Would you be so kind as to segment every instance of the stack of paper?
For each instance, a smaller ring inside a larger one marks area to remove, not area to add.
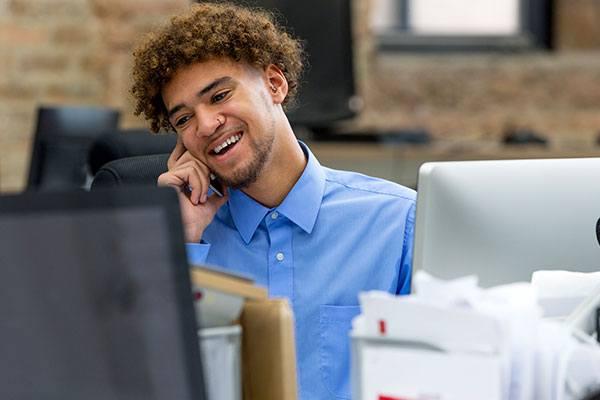
[[[352,333],[353,351],[353,388],[355,400],[402,399],[498,399],[523,400],[546,399],[578,399],[591,385],[600,383],[600,347],[590,342],[582,342],[575,339],[566,325],[542,318],[543,312],[537,301],[537,290],[528,283],[519,283],[486,289],[478,287],[476,277],[469,277],[451,281],[441,281],[420,272],[414,278],[415,295],[397,297],[379,292],[363,293],[360,297],[362,314],[354,320]]]
[[[539,302],[543,309],[545,317],[556,318],[564,318],[574,311],[577,306],[587,297],[593,293],[600,285],[600,272],[590,273],[585,273],[561,270],[540,270],[533,273],[531,282],[537,293]]]
[[[393,399],[415,399],[419,398],[476,400],[480,399],[499,400],[502,386],[502,350],[504,346],[501,328],[495,320],[485,315],[478,315],[458,309],[453,310],[445,309],[409,298],[394,297],[383,292],[371,292],[361,295],[362,316],[355,320],[352,334],[353,344],[353,381],[359,384],[354,390],[354,397],[358,399],[379,399],[383,397]]]

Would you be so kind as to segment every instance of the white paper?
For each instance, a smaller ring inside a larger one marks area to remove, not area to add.
[[[501,381],[500,363],[497,357],[483,357],[479,355],[465,354],[454,354],[451,358],[440,352],[417,350],[406,348],[384,348],[376,346],[366,346],[363,350],[363,387],[362,400],[377,400],[381,394],[406,399],[430,398],[442,400],[499,400]]]
[[[502,336],[502,332],[497,320],[491,316],[475,313],[470,310],[456,309],[436,306],[429,303],[424,304],[411,297],[397,297],[375,292],[367,292],[359,296],[362,311],[365,316],[364,327],[364,334],[413,341],[419,341],[447,351],[466,351],[490,353],[499,352],[504,345]],[[385,334],[381,334],[380,329],[381,322],[385,323]]]
[[[575,310],[576,307],[598,287],[600,286],[600,272],[588,273],[575,272],[562,270],[547,271],[547,269],[533,272],[531,284],[537,292],[540,304],[544,311],[544,316],[554,318],[565,317]]]
[[[498,398],[512,400],[576,400],[593,385],[600,385],[600,346],[590,337],[582,333],[576,338],[568,324],[543,318],[543,313],[538,303],[538,288],[528,283],[517,283],[485,289],[479,288],[473,276],[446,282],[418,272],[413,279],[417,292],[407,296],[395,296],[382,292],[367,292],[360,295],[362,314],[353,321],[353,351],[361,353],[355,358],[363,365],[353,366],[357,373],[353,379],[360,379],[360,397],[355,400],[376,399],[379,394],[402,398],[425,398],[430,395],[437,399],[493,399]],[[588,297],[588,304],[600,303],[600,288]],[[574,318],[578,321],[589,323],[588,319]],[[574,312],[574,316],[586,314]]]

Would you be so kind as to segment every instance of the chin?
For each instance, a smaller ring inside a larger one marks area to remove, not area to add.
[[[232,174],[228,176],[218,176],[222,183],[231,188],[236,189],[241,189],[246,188],[252,184],[258,179],[259,175],[259,171],[252,169],[253,170],[237,171]]]

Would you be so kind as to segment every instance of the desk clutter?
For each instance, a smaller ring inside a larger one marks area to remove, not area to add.
[[[600,296],[600,278],[597,273],[577,275],[562,271],[549,271],[558,274],[564,283],[570,279],[578,290],[578,297],[584,293],[588,296],[573,304],[572,293],[563,288],[566,299],[562,303],[556,298],[552,304],[564,307],[559,314],[547,319],[548,310],[541,307],[539,293],[547,300],[547,292],[539,287],[553,281],[546,272],[536,278],[536,285],[525,282],[510,284],[485,289],[478,287],[477,277],[471,276],[443,282],[419,270],[413,281],[415,293],[409,296],[394,296],[384,292],[368,292],[360,294],[361,314],[354,319],[351,333],[353,400],[433,399],[440,400],[524,400],[541,399],[570,400],[581,399],[600,384],[600,347],[594,338],[597,334],[590,324],[590,318],[595,318]],[[599,285],[583,284],[581,278],[588,282],[596,280]]]
[[[190,273],[193,289],[198,325],[198,332],[204,369],[204,378],[208,400],[295,400],[297,396],[296,363],[293,314],[287,299],[267,299],[267,290],[254,284],[251,278],[237,274],[212,266],[192,266]]]

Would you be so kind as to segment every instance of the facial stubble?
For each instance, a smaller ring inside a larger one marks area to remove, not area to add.
[[[214,171],[217,178],[226,186],[235,189],[241,189],[249,187],[252,184],[260,177],[271,156],[272,149],[275,136],[275,120],[271,117],[269,131],[264,134],[256,141],[249,140],[249,144],[252,149],[253,156],[251,160],[244,166],[238,169],[234,170],[231,176],[225,176]]]

